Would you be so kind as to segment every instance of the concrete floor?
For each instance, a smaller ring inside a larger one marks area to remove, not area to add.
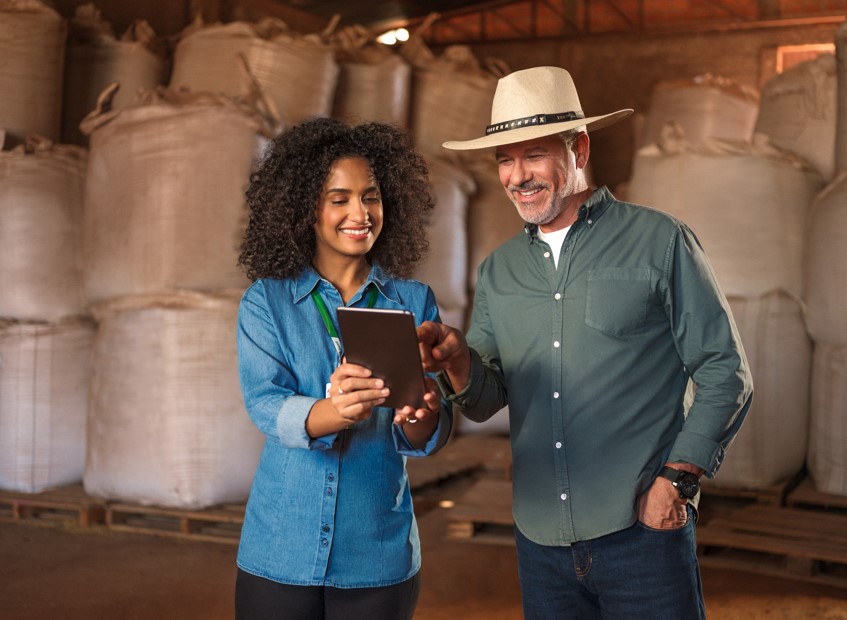
[[[152,536],[116,532],[102,528],[55,528],[0,522],[0,618],[7,620],[219,620],[232,619],[236,546],[225,544],[177,540]],[[440,500],[457,499],[470,482],[466,480],[440,486],[416,498],[423,549],[423,588],[415,620],[515,620],[521,618],[515,554],[512,546],[457,542],[446,538],[446,509],[438,506]],[[704,568],[703,577],[709,618],[720,620],[847,620],[847,590],[737,572]]]

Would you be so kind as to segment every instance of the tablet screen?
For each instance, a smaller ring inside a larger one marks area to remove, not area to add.
[[[398,408],[408,405],[418,408],[426,406],[423,399],[425,391],[424,375],[419,352],[414,315],[410,312],[401,310],[338,307],[337,313],[342,343],[347,361],[370,368],[374,376],[383,379],[390,391],[386,401],[380,406]]]

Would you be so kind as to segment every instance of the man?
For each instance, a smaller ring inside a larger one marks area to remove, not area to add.
[[[442,390],[462,414],[482,422],[508,403],[513,457],[513,511],[525,619],[597,618],[684,619],[705,617],[693,524],[701,474],[714,477],[751,404],[752,384],[746,360],[730,310],[696,237],[683,223],[663,213],[616,200],[606,188],[590,189],[585,172],[589,156],[588,127],[601,128],[628,116],[632,110],[585,118],[570,73],[557,67],[539,67],[510,74],[499,81],[492,106],[492,123],[481,139],[443,144],[447,149],[494,149],[501,182],[526,224],[525,229],[492,253],[479,267],[471,326],[466,337],[451,327],[426,322],[418,330],[425,367],[440,374]],[[689,378],[697,389],[686,416],[683,400]]]

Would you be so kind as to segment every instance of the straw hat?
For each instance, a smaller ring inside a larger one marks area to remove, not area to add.
[[[444,142],[443,147],[454,150],[472,150],[520,142],[559,133],[576,127],[587,126],[597,129],[610,125],[632,114],[633,109],[625,109],[601,116],[586,117],[582,110],[574,83],[568,71],[558,67],[546,66],[517,71],[505,76],[498,81],[492,105],[491,124],[487,127],[485,136],[474,140]]]

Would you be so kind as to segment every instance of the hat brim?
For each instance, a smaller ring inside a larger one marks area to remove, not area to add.
[[[469,150],[480,149],[522,142],[563,132],[581,126],[589,126],[593,129],[599,129],[613,124],[633,114],[633,109],[625,109],[605,115],[558,123],[528,126],[495,133],[474,140],[460,141],[448,141],[441,144],[444,148],[455,150]]]

